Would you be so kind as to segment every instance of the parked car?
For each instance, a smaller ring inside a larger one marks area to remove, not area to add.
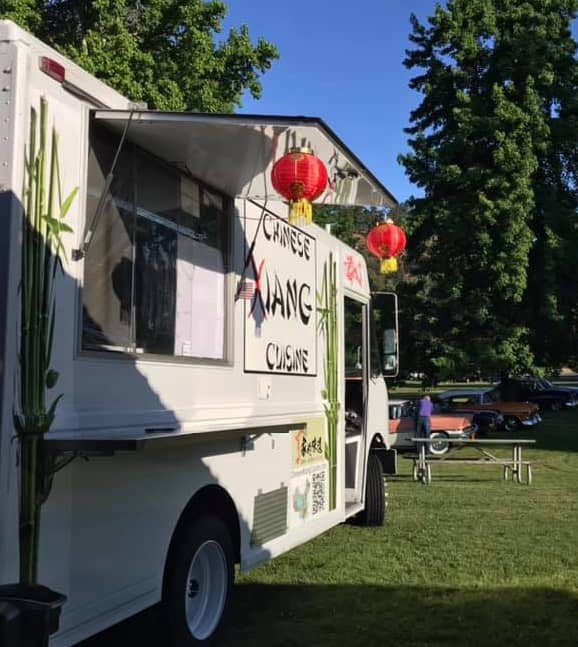
[[[441,442],[430,444],[430,450],[432,454],[439,455],[446,453],[449,449],[448,443],[443,441],[450,439],[466,439],[474,437],[477,431],[477,426],[472,421],[473,415],[461,414],[432,414],[431,419],[431,438],[438,438]],[[407,449],[415,447],[410,439],[416,436],[416,402],[409,400],[389,400],[389,446],[398,449]]]
[[[577,395],[566,389],[557,387],[553,385],[549,386],[545,385],[540,378],[532,377],[517,377],[503,379],[496,387],[505,401],[529,401],[538,404],[541,408],[548,409],[555,411],[565,407],[570,408],[575,407],[578,403]]]
[[[502,399],[499,392],[496,388],[490,389],[485,388],[471,389],[463,388],[461,389],[451,389],[438,394],[437,399],[449,411],[460,411],[464,410],[479,411],[495,411],[503,416],[502,429],[509,431],[514,431],[526,427],[536,426],[541,420],[539,413],[539,407],[533,403],[513,401],[507,402]]]
[[[558,389],[573,394],[578,400],[578,387],[565,385],[555,384],[551,381],[545,378],[536,378],[539,383],[545,388],[552,389]]]
[[[457,414],[466,414],[472,416],[472,422],[478,427],[477,436],[483,436],[495,432],[503,428],[504,416],[496,410],[473,410],[467,406],[456,408],[451,408],[443,401],[438,400],[436,395],[433,399],[434,403],[434,412],[439,413],[446,413],[450,411]]]

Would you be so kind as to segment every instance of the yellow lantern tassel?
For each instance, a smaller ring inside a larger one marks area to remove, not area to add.
[[[398,267],[397,258],[390,258],[382,259],[380,265],[380,273],[385,274],[392,273],[397,271]]]
[[[288,220],[290,224],[297,226],[304,226],[312,223],[312,205],[307,199],[301,199],[296,201],[291,202],[290,210]]]

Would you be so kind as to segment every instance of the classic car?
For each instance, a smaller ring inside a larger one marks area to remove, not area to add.
[[[478,426],[477,436],[484,436],[492,433],[498,431],[503,428],[504,416],[497,411],[491,410],[473,410],[464,405],[464,407],[452,408],[450,412],[458,414],[467,414],[472,416],[472,422]],[[433,399],[435,413],[448,413],[450,410],[446,403],[439,401],[435,395]]]
[[[564,407],[571,408],[576,406],[578,402],[576,395],[569,389],[559,388],[553,385],[547,386],[540,378],[532,377],[511,377],[502,380],[496,387],[499,391],[502,398],[506,401],[528,401],[537,404],[542,408],[555,411]]]
[[[545,378],[536,378],[539,384],[541,384],[544,388],[553,389],[558,389],[573,394],[578,400],[578,387],[572,384],[568,385],[555,384],[551,381]]]
[[[539,411],[539,407],[535,404],[527,402],[507,402],[502,399],[497,389],[471,388],[473,389],[462,388],[460,389],[451,389],[438,394],[437,399],[448,411],[464,410],[479,411],[489,410],[499,412],[503,417],[502,430],[513,431],[526,427],[536,426],[542,420]]]
[[[439,439],[440,443],[432,443],[429,448],[432,454],[440,455],[448,452],[449,444],[443,440],[452,439],[466,439],[474,437],[477,431],[477,425],[472,423],[472,415],[456,414],[435,414],[431,415],[431,432],[430,437]],[[415,446],[410,439],[416,436],[416,402],[409,400],[389,400],[389,433],[388,438],[389,446],[398,449],[409,449]]]

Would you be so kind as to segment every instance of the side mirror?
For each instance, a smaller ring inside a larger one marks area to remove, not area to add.
[[[378,292],[372,294],[372,324],[377,334],[378,344],[377,353],[380,357],[382,374],[386,377],[393,377],[397,376],[399,368],[398,311],[397,294],[389,292]]]
[[[383,331],[382,349],[383,359],[383,367],[386,374],[390,374],[394,371],[397,375],[398,363],[397,329],[387,329]]]
[[[362,360],[362,347],[358,346],[356,350],[356,362],[355,367],[358,371],[363,369]]]

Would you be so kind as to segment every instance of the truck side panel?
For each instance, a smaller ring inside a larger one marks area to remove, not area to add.
[[[18,576],[18,500],[17,459],[12,420],[15,370],[17,359],[17,338],[18,286],[16,278],[19,274],[20,257],[19,252],[21,205],[20,190],[23,182],[24,150],[27,122],[29,63],[27,50],[8,42],[0,42],[0,279],[0,581],[16,581]]]

